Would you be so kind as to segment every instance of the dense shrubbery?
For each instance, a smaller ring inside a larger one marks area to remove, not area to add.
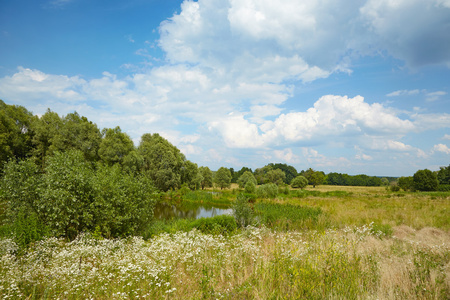
[[[123,172],[119,166],[111,166],[99,165],[95,167],[84,159],[83,152],[72,150],[64,153],[56,152],[48,158],[44,169],[41,173],[38,167],[31,159],[17,162],[11,161],[6,164],[1,183],[3,192],[1,196],[6,205],[6,213],[8,220],[11,224],[35,224],[37,232],[42,227],[47,228],[52,235],[73,238],[80,232],[99,230],[106,236],[116,237],[139,233],[151,219],[153,214],[154,194],[154,188],[146,176],[133,176]],[[21,229],[16,228],[16,234]]]
[[[256,193],[259,198],[275,198],[278,194],[278,187],[276,184],[272,183],[267,183],[269,184],[264,184],[258,187]]]

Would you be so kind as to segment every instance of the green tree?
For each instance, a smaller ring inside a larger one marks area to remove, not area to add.
[[[235,172],[234,172],[233,176],[232,181],[233,182],[237,183],[240,176],[241,177],[246,171],[250,171],[248,172],[253,173],[251,169],[251,168],[246,167],[242,167],[239,171]]]
[[[62,121],[61,127],[52,139],[52,146],[54,151],[80,150],[88,161],[98,161],[99,157],[98,153],[100,145],[102,141],[102,134],[95,123],[90,122],[86,117],[82,117],[76,112],[70,113],[61,119]]]
[[[303,176],[300,175],[296,177],[291,181],[291,187],[294,188],[301,188],[301,189],[305,188],[308,184],[308,180]]]
[[[239,178],[237,182],[238,183],[240,188],[244,188],[247,183],[249,182],[253,182],[256,187],[257,182],[256,179],[253,174],[249,171],[245,171]]]
[[[398,178],[397,185],[402,189],[405,191],[414,191],[414,185],[415,187],[414,181],[412,176],[408,176],[410,177],[402,177]]]
[[[122,132],[119,126],[118,126],[113,129],[109,128],[102,129],[103,138],[99,146],[98,153],[101,159],[105,164],[110,165],[118,164],[122,165],[126,156],[132,151],[134,150],[134,146],[132,140],[127,134]]]
[[[450,185],[450,165],[446,167],[440,167],[440,169],[437,174],[438,179],[440,184],[443,185]]]
[[[231,183],[231,177],[232,179],[231,173],[229,169],[224,167],[222,167],[218,169],[214,176],[214,183],[221,188],[221,189],[230,187]]]
[[[309,184],[313,186],[315,188],[317,184],[318,185],[322,184],[324,180],[325,176],[323,172],[318,171],[314,171],[314,170],[310,168],[305,172],[304,172],[303,176],[307,179]]]
[[[274,183],[278,185],[280,185],[284,183],[286,176],[284,172],[280,169],[273,169],[269,171],[268,171],[265,176],[266,180],[265,181],[269,183]]]
[[[199,171],[197,164],[194,163],[188,160],[186,160],[183,165],[181,172],[181,176],[182,184],[186,184],[191,190],[197,190],[201,185],[202,177]]]
[[[141,137],[141,141],[138,150],[139,154],[143,156],[144,162],[143,168],[153,181],[157,188],[163,191],[167,191],[170,189],[176,189],[180,187],[182,182],[181,175],[181,170],[184,165],[185,159],[184,155],[174,146],[168,141],[156,133],[154,134],[145,134]]]
[[[211,170],[207,167],[200,167],[199,170],[199,172],[201,176],[201,186],[202,190],[206,187],[212,187],[213,183],[213,174]]]
[[[247,181],[247,182],[244,187],[244,191],[245,193],[254,194],[256,191],[256,185],[254,181]]]
[[[289,184],[298,174],[297,170],[292,166],[285,164],[278,163],[274,164],[269,164],[272,165],[273,169],[279,169],[285,173],[285,177],[284,182],[285,184]]]
[[[416,190],[423,191],[433,191],[437,190],[439,183],[437,176],[437,174],[427,169],[423,169],[425,170],[418,170],[413,176],[414,186]]]
[[[39,118],[33,119],[32,126],[34,133],[32,141],[33,145],[33,149],[32,151],[33,155],[39,164],[41,165],[42,169],[45,167],[46,157],[52,154],[57,148],[53,145],[55,138],[58,134],[59,130],[61,130],[63,126],[62,120],[58,114],[48,109],[44,115]]]
[[[21,106],[9,105],[6,104],[0,99],[0,170],[3,168],[4,162],[12,158],[21,159],[28,157],[32,149],[32,140],[34,132],[31,127],[33,117],[31,113]]]

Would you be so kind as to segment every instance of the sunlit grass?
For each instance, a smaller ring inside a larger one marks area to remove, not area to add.
[[[415,231],[409,227],[401,228],[398,237],[387,238],[368,225],[360,227],[347,227],[339,230],[275,232],[264,228],[249,228],[238,234],[229,236],[203,234],[197,231],[162,234],[147,241],[137,238],[110,240],[100,240],[84,235],[69,243],[50,237],[38,243],[24,255],[20,256],[14,255],[15,247],[11,240],[0,240],[0,293],[4,299],[12,298],[113,299],[327,299],[447,299],[450,294],[450,237],[445,232],[434,229],[432,237],[429,232]]]

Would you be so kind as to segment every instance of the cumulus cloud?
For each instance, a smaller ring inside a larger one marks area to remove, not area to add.
[[[433,147],[433,151],[437,152],[441,152],[446,154],[450,154],[450,148],[447,146],[443,144],[438,144]]]
[[[274,150],[274,156],[284,162],[286,162],[290,164],[295,164],[300,162],[300,160],[299,156],[294,154],[292,150],[293,149],[288,148],[287,149],[281,150]]]

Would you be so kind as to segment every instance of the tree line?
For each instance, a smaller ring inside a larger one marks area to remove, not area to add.
[[[263,198],[275,197],[280,188],[305,188],[308,184],[314,187],[320,184],[370,186],[388,185],[393,179],[363,175],[354,176],[338,173],[326,173],[309,168],[299,172],[292,166],[279,163],[271,163],[254,171],[246,166],[237,171],[232,168],[221,167],[215,172],[186,159],[179,149],[157,133],[146,133],[142,135],[138,147],[120,127],[99,129],[96,124],[75,112],[62,117],[49,109],[41,116],[34,115],[22,106],[9,105],[0,100],[0,221],[24,228],[29,225],[34,230],[21,230],[24,235],[39,235],[47,231],[56,236],[74,237],[81,231],[100,231],[104,235],[113,237],[139,233],[151,218],[158,193],[185,187],[194,190],[215,186],[222,189],[236,183],[247,193]],[[407,190],[436,190],[450,187],[450,166],[437,171],[420,170],[412,177],[402,177],[390,187]]]

